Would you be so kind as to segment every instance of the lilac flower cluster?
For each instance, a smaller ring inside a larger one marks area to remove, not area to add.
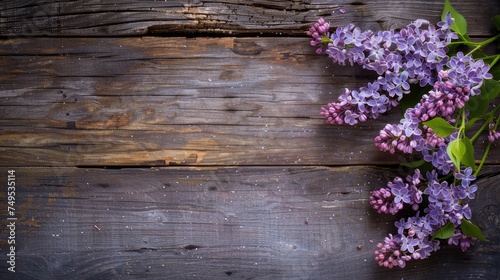
[[[379,265],[390,268],[395,266],[404,267],[409,260],[427,258],[433,252],[439,249],[440,242],[432,238],[438,230],[448,223],[452,223],[455,228],[455,233],[448,240],[448,244],[459,245],[465,251],[474,239],[463,234],[460,227],[463,218],[470,219],[472,214],[467,202],[469,199],[473,199],[478,186],[471,184],[475,179],[470,168],[466,168],[463,172],[455,175],[456,179],[460,181],[459,185],[445,181],[440,182],[436,172],[427,172],[425,180],[417,169],[413,175],[406,178],[407,183],[403,183],[402,179],[398,177],[392,182],[388,183],[388,187],[373,191],[370,200],[373,207],[380,213],[389,213],[394,214],[408,206],[417,212],[414,216],[396,221],[397,234],[385,238],[383,243],[378,243],[375,258]],[[428,205],[421,213],[418,206],[422,201],[422,195],[427,195]],[[424,192],[420,191],[424,187]]]
[[[461,173],[455,172],[455,167],[447,152],[447,144],[459,137],[456,131],[446,138],[439,137],[429,128],[421,123],[436,117],[440,117],[452,125],[455,121],[457,109],[463,108],[470,97],[480,93],[479,89],[484,79],[492,78],[488,71],[488,66],[481,61],[475,61],[469,56],[459,53],[447,62],[443,69],[439,71],[432,90],[423,96],[421,100],[415,107],[407,109],[399,124],[388,124],[375,139],[375,143],[381,150],[393,153],[397,150],[407,153],[411,153],[415,150],[421,152],[425,161],[432,163],[434,170],[427,173],[427,179],[418,181],[416,185],[408,184],[405,191],[392,191],[394,183],[389,183],[388,187],[373,192],[371,198],[372,207],[379,212],[385,208],[389,209],[386,213],[394,214],[404,207],[397,202],[404,202],[415,211],[419,209],[418,201],[414,201],[409,198],[409,194],[419,190],[424,191],[418,194],[427,197],[428,204],[422,213],[417,211],[415,216],[403,219],[395,223],[399,233],[389,237],[377,245],[378,249],[375,253],[379,265],[389,267],[397,266],[404,267],[408,260],[427,258],[431,253],[439,248],[439,241],[432,239],[436,232],[448,223],[452,223],[455,229],[454,235],[448,239],[448,244],[458,245],[464,250],[470,247],[471,243],[474,239],[463,234],[460,227],[462,219],[471,220],[471,210],[467,203],[468,199],[473,199],[477,186],[470,183],[475,180],[470,166]],[[454,183],[438,180],[438,174],[446,175],[454,172]],[[380,192],[385,192],[391,188],[391,196],[385,196],[383,201],[378,198]],[[496,132],[490,126],[490,136]],[[393,182],[402,180],[396,177]],[[379,205],[388,205],[383,208]],[[419,173],[417,168],[415,174]]]
[[[330,24],[321,19],[306,33],[313,38],[309,45],[316,47],[316,54],[327,54],[332,61],[341,65],[359,65],[378,74],[378,78],[357,90],[345,89],[336,102],[329,103],[327,108],[321,108],[321,114],[332,124],[354,124],[372,118],[376,118],[396,106],[405,94],[410,93],[410,84],[417,84],[421,87],[433,86],[414,107],[406,109],[404,116],[399,123],[386,125],[375,139],[375,145],[383,151],[392,153],[400,152],[407,153],[420,152],[424,161],[432,164],[434,170],[426,172],[425,179],[419,168],[405,178],[397,177],[384,187],[371,192],[370,203],[377,212],[395,215],[405,208],[415,215],[396,222],[397,234],[390,234],[382,243],[378,243],[375,258],[379,265],[387,267],[404,267],[409,260],[427,258],[431,253],[439,249],[440,241],[434,238],[447,226],[447,243],[460,246],[464,252],[476,238],[465,235],[462,231],[462,222],[471,220],[472,213],[467,201],[474,198],[477,186],[471,183],[476,179],[471,167],[461,167],[450,159],[448,144],[465,138],[464,133],[451,125],[465,121],[467,112],[462,110],[471,97],[479,94],[484,80],[492,78],[488,65],[460,52],[450,58],[447,54],[447,45],[458,36],[450,30],[453,20],[449,14],[435,26],[424,20],[417,20],[399,31],[363,31],[352,24],[337,28],[333,33],[329,34]],[[446,137],[441,137],[425,124],[436,117],[448,123]],[[490,123],[488,139],[491,143],[500,137],[500,132],[495,131],[499,123]],[[448,176],[444,180],[441,175]]]
[[[382,188],[371,193],[370,199],[370,203],[375,210],[379,213],[391,214],[395,214],[402,209],[404,204],[411,205],[413,210],[419,210],[419,205],[422,201],[422,192],[418,188],[420,185],[422,176],[417,168],[412,176],[407,176],[405,183],[401,177],[396,177],[393,181],[388,183],[386,188]]]
[[[323,18],[321,18],[309,29],[311,30],[307,31],[307,35],[312,37],[313,40],[311,40],[310,45],[316,47],[317,47],[316,52],[317,54],[321,54],[324,52],[325,46],[328,42],[328,37],[330,26],[330,24],[326,22]]]
[[[446,146],[453,138],[439,138],[431,128],[420,124],[438,116],[451,123],[455,123],[455,110],[463,108],[470,97],[479,94],[483,80],[493,77],[488,71],[490,67],[481,60],[475,61],[471,56],[467,56],[460,52],[450,58],[446,55],[446,46],[457,36],[449,29],[454,20],[448,14],[445,21],[438,23],[438,29],[424,20],[417,20],[398,32],[392,31],[381,31],[377,33],[370,31],[362,31],[352,25],[337,28],[335,32],[330,35],[329,31],[330,25],[321,18],[307,33],[314,39],[310,44],[317,47],[316,53],[327,53],[332,60],[340,65],[351,64],[358,64],[367,69],[374,70],[380,75],[377,80],[358,90],[345,90],[336,103],[329,103],[327,108],[322,108],[321,114],[326,117],[329,123],[348,124],[352,125],[370,118],[375,118],[397,105],[404,93],[409,92],[409,83],[417,83],[421,86],[433,85],[433,89],[423,96],[420,102],[413,108],[408,108],[399,124],[387,124],[375,139],[375,143],[382,151],[410,153],[420,151],[426,161],[431,162],[443,174],[449,173],[453,168],[453,164],[446,151]],[[492,141],[500,137],[500,133],[491,128],[488,140]]]
[[[445,138],[438,137],[431,129],[426,126],[421,127],[421,123],[437,117],[442,118],[452,124],[456,122],[455,115],[457,109],[462,109],[471,96],[478,95],[483,81],[492,77],[488,71],[490,67],[481,60],[476,61],[470,56],[465,56],[460,52],[455,56],[451,57],[445,66],[446,70],[439,71],[437,80],[429,93],[424,95],[420,101],[415,107],[407,109],[399,124],[387,124],[375,139],[375,145],[383,151],[393,153],[397,150],[407,153],[411,153],[415,150],[421,152],[425,160],[432,163],[435,168],[442,174],[448,174],[453,168],[453,164],[447,153],[446,145],[457,137],[455,133]],[[495,139],[495,132],[490,130],[490,141]]]
[[[410,92],[410,84],[418,83],[421,87],[433,83],[437,80],[437,74],[447,63],[446,47],[457,35],[449,29],[454,20],[448,15],[445,21],[439,23],[437,29],[426,20],[417,20],[398,32],[394,31],[381,31],[376,33],[369,30],[363,31],[351,24],[343,27],[338,27],[331,35],[328,30],[330,26],[321,18],[307,33],[313,38],[310,44],[315,47],[318,54],[325,53],[336,63],[343,65],[348,64],[352,65],[357,64],[368,70],[375,71],[379,76],[375,81],[357,90],[346,89],[336,102],[329,103],[327,108],[322,108],[321,114],[332,124],[348,124],[353,125],[360,121],[364,121],[369,118],[377,118],[397,105],[403,95]]]

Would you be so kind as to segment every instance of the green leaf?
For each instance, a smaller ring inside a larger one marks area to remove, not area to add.
[[[479,95],[471,96],[467,102],[465,107],[469,112],[469,118],[476,118],[481,116],[487,112],[489,107],[490,100],[485,96],[487,95],[480,94]]]
[[[492,61],[488,56],[488,55],[484,53],[481,49],[476,49],[472,54],[473,58],[476,60],[482,59],[486,64],[490,64],[486,61],[490,60]]]
[[[494,66],[490,68],[489,73],[491,73],[493,75],[493,79],[498,81],[499,79],[500,81],[500,64],[498,64],[494,65]]]
[[[452,134],[455,131],[455,127],[453,126],[443,119],[439,117],[437,117],[425,122],[422,123],[432,129],[436,134],[438,136],[444,138],[442,137],[447,137]]]
[[[461,227],[462,233],[470,237],[474,237],[482,241],[488,241],[483,235],[481,231],[478,227],[468,220],[464,218],[461,222]]]
[[[464,144],[465,148],[465,153],[462,158],[461,161],[464,165],[470,167],[475,171],[476,169],[475,161],[474,156],[474,148],[472,144],[472,143],[468,137],[464,136],[463,140],[462,138],[462,143]]]
[[[486,95],[489,100],[492,100],[496,98],[500,93],[500,81],[487,79],[489,80],[484,80],[481,89],[481,94],[482,94]]]
[[[483,52],[481,52],[481,57],[476,57],[481,59],[483,60],[485,64],[491,65],[496,58],[497,55],[490,55],[486,54]],[[491,68],[490,69],[491,71]]]
[[[455,231],[455,227],[453,223],[449,222],[446,224],[441,228],[432,236],[431,241],[432,241],[436,238],[443,239],[447,239],[453,236],[453,235]]]
[[[424,87],[419,87],[421,86],[417,83],[418,84],[411,84],[410,87],[410,93],[404,95],[400,102],[401,109],[403,113],[404,114],[408,108],[413,108],[421,99],[423,95],[429,92],[432,88],[432,87],[428,85]]]
[[[481,94],[470,97],[469,102],[468,100],[466,104],[466,108],[470,113],[468,118],[475,118],[481,116],[487,112],[490,105],[491,100],[495,99],[500,93],[500,81],[489,79],[483,81],[483,85],[481,87]]]
[[[460,170],[460,163],[462,160],[466,150],[465,145],[460,139],[455,139],[448,144],[447,149],[447,153],[450,158],[458,170],[459,168]]]
[[[462,36],[466,36],[467,34],[467,22],[464,17],[453,8],[449,1],[450,0],[445,0],[445,3],[441,18],[444,20],[447,13],[449,12],[454,20],[454,22],[451,27],[451,30],[455,31],[458,34]]]
[[[423,159],[419,160],[413,161],[412,162],[400,163],[401,166],[412,169],[418,168],[420,170],[421,174],[426,174],[427,171],[431,172],[434,168],[434,167],[432,164],[432,162],[428,162]]]
[[[464,139],[455,139],[449,143],[447,149],[447,153],[450,158],[458,170],[460,168],[460,163],[461,163],[474,169],[476,169],[474,158],[474,149],[470,140],[470,139],[464,136]]]
[[[475,117],[471,119],[466,123],[465,128],[466,131],[471,128],[474,124],[476,122],[480,120],[482,120],[485,118]]]
[[[454,139],[456,140],[452,141],[453,143],[451,150],[455,157],[459,158],[457,159],[462,159],[465,154],[466,149],[465,145],[462,140],[458,139]]]
[[[493,25],[500,31],[500,15],[497,15],[493,17],[492,20]]]
[[[427,162],[423,159],[419,159],[421,160],[411,161],[413,162],[400,163],[400,165],[411,168],[417,168],[421,166]]]

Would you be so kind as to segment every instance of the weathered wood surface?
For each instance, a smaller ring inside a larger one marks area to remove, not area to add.
[[[369,208],[368,192],[396,174],[393,169],[373,167],[232,167],[206,168],[168,167],[170,168],[112,170],[73,168],[17,168],[18,195],[17,210],[20,215],[17,228],[18,256],[16,279],[174,279],[402,279],[421,279],[430,278],[463,279],[467,278],[494,279],[499,275],[498,256],[500,239],[498,233],[498,204],[500,193],[496,183],[500,178],[497,170],[487,168],[478,182],[481,188],[473,206],[475,217],[490,242],[479,242],[466,253],[447,245],[430,259],[411,263],[405,270],[379,268],[373,261],[373,244],[381,240],[388,231],[392,231],[392,217],[377,215]],[[2,180],[8,169],[2,168]]]
[[[2,64],[4,82],[2,102],[5,106],[2,121],[6,131],[2,136],[5,150],[1,157],[17,158],[17,165],[157,165],[180,164],[344,164],[348,158],[358,163],[367,163],[365,152],[389,159],[376,151],[369,137],[351,146],[353,133],[364,131],[370,133],[380,128],[382,123],[372,129],[327,127],[320,118],[319,110],[341,87],[353,86],[355,70],[345,73],[339,67],[329,67],[328,61],[314,57],[304,38],[288,40],[220,38],[216,39],[146,38],[104,39],[96,38],[68,40],[64,39],[35,39],[38,43],[33,44],[33,39],[16,39],[4,48],[15,46],[20,55],[6,57]],[[25,138],[27,142],[19,141],[21,135],[33,135]],[[23,157],[18,154],[19,147],[23,147]],[[41,74],[33,78],[34,68]]]
[[[323,57],[317,57],[305,38],[198,38],[194,39],[146,37],[142,38],[85,38],[68,40],[64,38],[7,39],[0,47],[0,53],[7,54],[0,62],[1,68],[0,124],[3,128],[0,137],[3,149],[0,160],[12,166],[159,166],[178,164],[216,165],[303,165],[396,164],[403,158],[379,152],[372,140],[387,122],[398,123],[398,110],[389,116],[352,127],[347,126],[337,127],[326,125],[319,113],[320,108],[336,98],[346,87],[353,88],[371,80],[370,73],[362,71],[357,67],[345,67],[335,66]],[[495,145],[489,163],[500,163],[500,154]],[[484,148],[480,142],[477,149]]]
[[[415,18],[439,19],[442,1],[419,1],[173,1],[0,1],[0,181],[5,186],[8,169],[16,169],[18,220],[17,274],[7,273],[7,231],[1,230],[0,278],[7,279],[223,279],[424,279],[499,278],[500,200],[497,184],[500,174],[500,152],[496,145],[479,182],[480,190],[473,206],[474,219],[491,242],[479,242],[466,254],[448,246],[427,260],[412,263],[404,270],[379,269],[373,259],[374,245],[393,229],[393,218],[377,215],[368,206],[369,192],[401,172],[394,164],[413,159],[379,152],[371,140],[386,123],[399,121],[398,112],[353,127],[325,125],[318,113],[321,106],[334,99],[346,87],[358,87],[374,77],[356,67],[338,67],[315,55],[303,33],[321,15],[335,26],[352,22],[364,28],[381,29],[402,27]],[[452,4],[468,17],[470,36],[479,38],[492,33],[488,18],[500,13],[498,0],[468,1]],[[6,222],[6,189],[0,193],[0,220]],[[481,151],[483,138],[476,145]]]
[[[0,33],[6,35],[25,36],[110,36],[163,34],[184,36],[188,34],[203,35],[219,34],[266,35],[302,35],[318,17],[323,17],[335,25],[344,25],[350,23],[355,23],[363,28],[382,29],[404,27],[410,19],[425,18],[435,22],[439,20],[443,6],[442,1],[419,1],[405,0],[396,2],[383,0],[355,1],[335,0],[331,1],[317,0],[272,1],[266,0],[251,1],[231,0],[200,1],[202,0],[134,1],[113,0],[109,1],[60,1],[6,0],[0,6]],[[468,27],[472,34],[482,35],[489,34],[490,29],[482,28],[490,24],[489,19],[500,12],[498,1],[494,0],[476,1],[453,1],[457,9],[475,14],[473,24]],[[339,8],[344,8],[348,13],[341,14]]]

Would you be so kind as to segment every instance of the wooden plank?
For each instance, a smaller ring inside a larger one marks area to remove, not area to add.
[[[443,0],[425,1],[392,1],[378,0],[349,2],[341,0],[329,1],[318,0],[314,1],[271,1],[267,0],[251,1],[227,0],[205,1],[196,0],[188,1],[121,1],[113,0],[104,2],[98,1],[29,1],[9,0],[0,2],[0,34],[4,36],[112,36],[156,34],[202,35],[206,34],[231,35],[244,34],[278,36],[282,34],[293,35],[302,35],[317,18],[323,17],[335,26],[354,23],[363,28],[368,28],[377,30],[401,27],[418,18],[425,18],[435,23],[439,20],[443,5]],[[500,13],[500,7],[497,0],[486,0],[480,1],[468,0],[466,1],[452,1],[456,9],[472,23],[468,26],[470,34],[480,36],[488,35],[491,30],[483,28],[490,25],[490,18]],[[339,13],[341,7],[347,10],[345,14]]]
[[[494,279],[499,275],[498,258],[499,227],[498,223],[500,194],[496,183],[500,178],[498,166],[486,167],[479,182],[480,189],[473,204],[474,222],[480,225],[490,243],[477,242],[466,254],[457,248],[447,246],[429,259],[409,263],[406,270],[378,268],[373,258],[374,245],[393,229],[394,217],[375,214],[368,204],[369,191],[380,186],[398,173],[394,170],[377,167],[347,167],[341,168],[284,166],[280,167],[239,167],[211,168],[174,167],[151,169],[20,168],[15,168],[16,180],[16,273],[10,279],[105,279],[124,277],[156,279],[221,279],[227,276],[248,279],[355,279],[361,275],[368,275],[374,279],[401,279],[411,273],[412,279],[423,279],[430,276],[454,279],[468,277]],[[0,241],[4,258],[7,246],[6,237],[3,233]],[[7,181],[7,168],[0,168],[1,180]],[[5,272],[8,263],[1,261],[0,271]],[[1,220],[6,220],[6,211],[1,211]],[[1,192],[0,200],[4,202],[6,193]]]
[[[5,54],[0,61],[0,148],[0,166],[163,166],[173,164],[212,165],[291,165],[397,164],[406,158],[382,153],[373,145],[373,139],[385,124],[399,122],[398,110],[376,121],[369,121],[354,127],[326,125],[319,113],[320,108],[336,98],[345,87],[356,88],[374,78],[358,67],[342,67],[333,65],[326,58],[315,55],[304,38],[200,38],[195,39],[147,37],[143,38],[54,38],[14,39],[5,41],[0,47],[0,53]],[[500,155],[495,145],[489,163],[500,163]],[[478,149],[485,148],[480,142]]]
[[[498,258],[500,202],[498,188],[500,153],[495,145],[488,163],[479,180],[480,189],[472,206],[475,221],[491,242],[479,242],[466,253],[448,246],[427,260],[412,263],[404,270],[380,269],[373,260],[374,245],[393,229],[393,217],[376,215],[367,203],[369,192],[405,170],[386,166],[413,159],[378,152],[371,140],[386,122],[398,122],[397,113],[353,127],[326,126],[318,115],[319,108],[335,98],[344,87],[355,88],[374,78],[357,67],[338,67],[313,54],[304,33],[320,15],[336,26],[351,23],[376,30],[402,27],[418,17],[438,21],[443,1],[296,1],[195,1],[8,1],[0,2],[0,181],[7,182],[7,170],[16,169],[16,274],[8,273],[4,255],[10,252],[6,230],[0,233],[0,279],[112,279],[126,277],[137,279],[218,279],[230,277],[248,279],[416,279],[499,278]],[[452,4],[469,19],[469,35],[481,38],[491,34],[489,19],[500,11],[497,0],[474,1],[467,0]],[[0,196],[4,204],[0,219],[7,223],[5,187]],[[129,168],[188,164],[164,168]],[[483,138],[478,141],[478,150],[484,148]],[[184,38],[209,36],[218,38]],[[348,13],[339,13],[342,6]]]

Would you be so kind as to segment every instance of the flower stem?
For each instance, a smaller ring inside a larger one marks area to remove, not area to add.
[[[481,127],[474,135],[471,139],[470,139],[473,144],[475,141],[486,128],[487,127],[488,127],[490,119],[488,119]]]
[[[491,146],[491,144],[493,143],[489,142],[486,148],[480,163],[474,174],[475,177],[477,177],[477,176],[485,162],[490,150]]]
[[[467,44],[473,46],[477,46],[466,55],[470,55],[481,48],[482,47],[490,43],[491,43],[500,38],[500,34],[497,35],[484,41],[475,43],[473,42],[469,42],[474,44]]]
[[[490,62],[490,68],[491,70],[491,66],[492,68],[500,58],[500,55],[497,55],[493,61],[492,62],[491,64]]]
[[[473,144],[475,141],[491,122],[492,122],[495,115],[498,111],[500,108],[500,106],[497,106],[497,107],[487,114],[484,115],[484,116],[486,120],[484,124],[478,130],[471,139],[470,139]],[[498,126],[498,122],[497,120],[497,124]],[[500,121],[500,118],[499,119]]]
[[[477,176],[485,162],[490,150],[492,144],[493,143],[489,142],[486,148],[480,163],[474,174],[474,176],[478,177]],[[482,131],[484,126],[488,126],[492,119],[494,115],[495,114],[492,114],[489,120],[490,121],[485,122],[485,124],[481,127],[480,131]],[[498,118],[494,128],[496,130],[500,122],[500,118]],[[493,112],[497,111],[497,110],[499,107],[497,107]]]

